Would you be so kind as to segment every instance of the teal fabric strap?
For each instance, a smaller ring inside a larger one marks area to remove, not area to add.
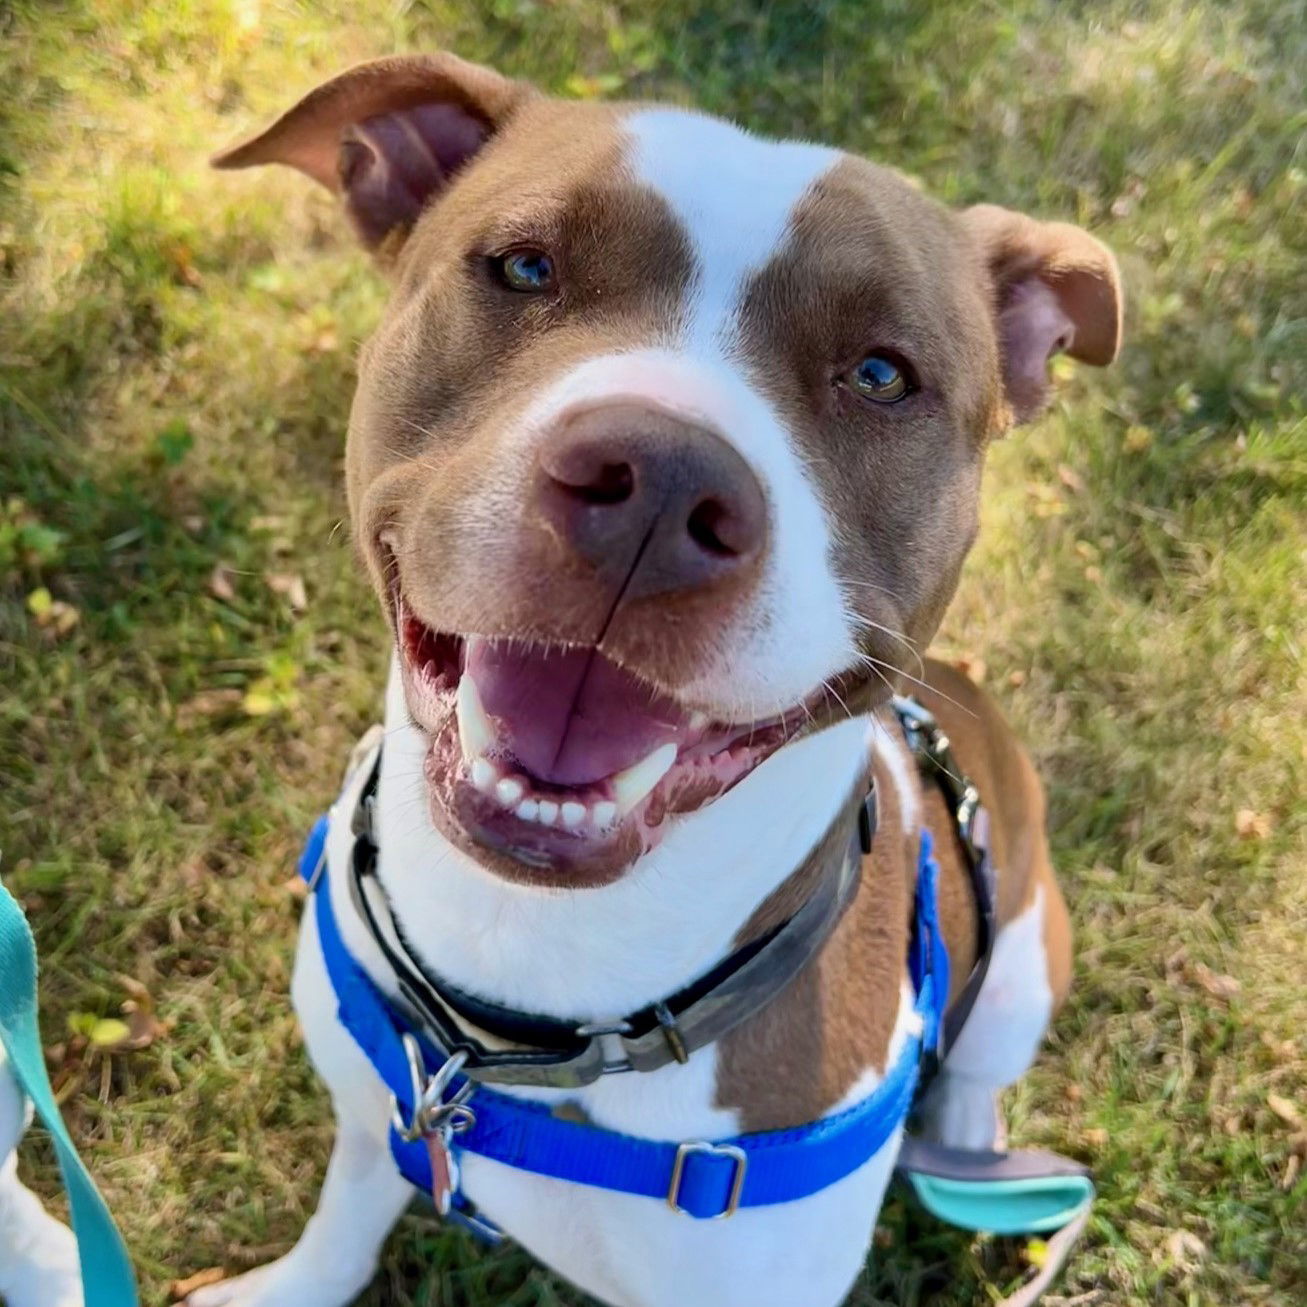
[[[37,1023],[36,991],[37,965],[33,938],[21,909],[7,889],[0,884],[0,1040],[19,1085],[50,1134],[69,1199],[72,1224],[77,1239],[86,1307],[139,1307],[133,1273],[122,1241],[104,1202],[79,1156],[62,1120],[46,1072]]]
[[[897,1172],[907,1181],[921,1205],[942,1221],[962,1228],[1003,1235],[1038,1234],[1045,1240],[1043,1259],[1035,1276],[1011,1296],[997,1301],[993,1307],[1032,1307],[1058,1275],[1088,1222],[1096,1190],[1087,1168],[1073,1160],[1039,1150],[1003,1152],[949,1148],[906,1135],[898,1159]]]

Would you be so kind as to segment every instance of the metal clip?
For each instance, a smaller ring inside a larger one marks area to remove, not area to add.
[[[668,1047],[676,1061],[683,1064],[689,1062],[689,1052],[682,1033],[675,1017],[665,1003],[659,1002],[652,1009],[665,1038]]]
[[[470,1078],[448,1099],[445,1094],[449,1086],[462,1069],[469,1057],[465,1050],[456,1051],[433,1076],[427,1076],[420,1044],[411,1033],[405,1032],[402,1038],[411,1078],[414,1105],[411,1120],[405,1121],[397,1097],[392,1096],[392,1125],[401,1139],[408,1143],[439,1136],[448,1144],[453,1135],[465,1132],[476,1124],[476,1114],[466,1103],[475,1090],[475,1084]]]

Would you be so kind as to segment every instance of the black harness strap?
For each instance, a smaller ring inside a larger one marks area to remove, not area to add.
[[[893,707],[925,781],[938,786],[952,816],[976,904],[978,937],[975,963],[957,998],[945,1012],[938,1055],[941,1062],[947,1057],[973,1008],[990,965],[997,934],[997,881],[989,847],[989,818],[975,786],[958,767],[948,738],[932,714],[916,699],[896,696]]]

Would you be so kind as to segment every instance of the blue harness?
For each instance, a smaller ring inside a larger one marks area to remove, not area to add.
[[[921,704],[905,700],[894,705],[925,775],[937,778],[956,817],[958,837],[971,865],[984,938],[982,956],[949,1010],[950,963],[938,916],[939,871],[928,830],[921,833],[907,967],[914,994],[913,1018],[898,1054],[871,1095],[842,1112],[791,1129],[743,1134],[721,1140],[672,1143],[646,1139],[557,1116],[544,1104],[511,1096],[463,1074],[465,1053],[441,1048],[372,979],[346,947],[333,911],[326,847],[330,817],[323,815],[314,826],[298,867],[309,888],[322,957],[338,1003],[338,1016],[393,1097],[390,1149],[400,1173],[421,1192],[435,1195],[438,1209],[492,1242],[502,1236],[458,1191],[457,1158],[466,1153],[567,1182],[658,1199],[693,1219],[721,1219],[741,1209],[794,1201],[820,1192],[859,1169],[901,1132],[919,1093],[955,1040],[980,988],[996,924],[983,814],[974,789],[957,770],[942,734]],[[1001,1234],[1040,1233],[1047,1238],[1041,1269],[1033,1279],[996,1307],[1030,1307],[1055,1278],[1089,1217],[1094,1191],[1088,1170],[1077,1162],[1038,1149],[1008,1152],[950,1149],[903,1133],[895,1167],[920,1202],[937,1217],[964,1228]],[[869,852],[873,827],[865,804],[859,815],[863,851]],[[352,821],[358,854],[360,828]]]
[[[793,1201],[821,1191],[859,1168],[887,1144],[908,1117],[925,1051],[935,1047],[949,990],[948,957],[937,915],[937,869],[928,832],[923,832],[919,855],[914,922],[907,964],[915,994],[913,1028],[879,1086],[865,1099],[845,1111],[796,1128],[739,1135],[722,1141],[658,1142],[556,1117],[546,1105],[525,1101],[453,1074],[442,1086],[444,1103],[468,1108],[474,1122],[454,1136],[453,1147],[543,1176],[662,1200],[701,1220],[725,1216],[737,1209]],[[416,1039],[426,1073],[434,1079],[448,1064],[448,1056],[417,1039],[404,1017],[350,954],[340,934],[326,887],[325,852],[328,817],[316,822],[300,862],[300,874],[314,886],[314,911],[323,958],[337,999],[340,1019],[395,1098],[397,1122],[415,1119],[421,1089],[409,1053]],[[390,1133],[391,1152],[402,1174],[418,1189],[430,1194],[434,1181],[430,1151],[421,1139],[407,1140],[396,1123]]]

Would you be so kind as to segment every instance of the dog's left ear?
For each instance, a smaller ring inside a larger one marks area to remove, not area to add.
[[[1049,386],[1046,366],[1053,355],[1064,352],[1081,361],[1102,367],[1115,359],[1121,339],[1122,292],[1115,258],[1105,246],[1083,229],[1066,223],[1040,221],[997,206],[981,205],[965,210],[961,216],[977,242],[992,279],[1005,389],[1016,422],[1028,421],[1045,408]]]
[[[340,196],[362,244],[375,251],[396,249],[428,202],[466,165],[522,102],[536,94],[531,87],[446,53],[385,58],[359,65],[316,88],[262,133],[211,158],[214,168],[233,169],[272,163],[291,165]]]

